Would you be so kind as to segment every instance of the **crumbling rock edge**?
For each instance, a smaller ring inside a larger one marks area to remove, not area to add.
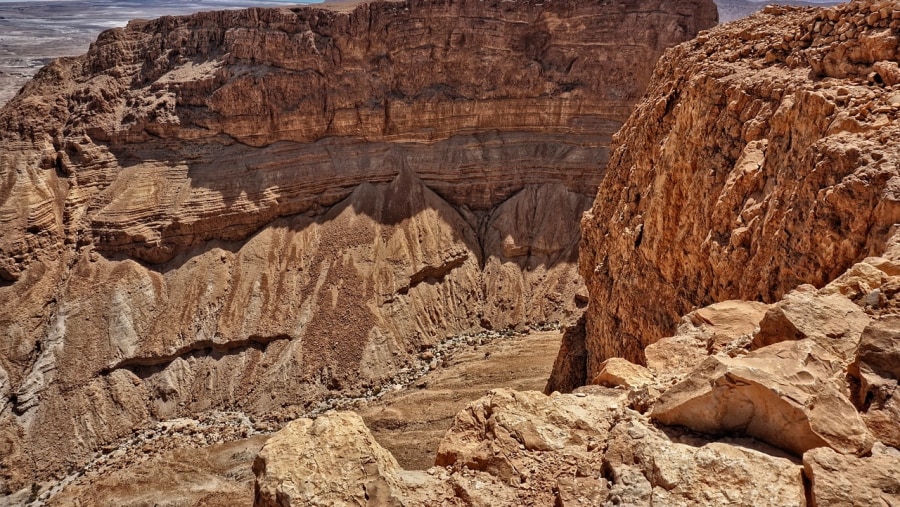
[[[646,346],[675,332],[679,317],[695,309],[731,299],[773,303],[803,283],[822,287],[868,256],[895,259],[892,248],[900,213],[897,189],[899,150],[894,140],[900,133],[900,81],[897,74],[900,15],[894,3],[862,0],[828,8],[768,8],[753,16],[714,28],[669,51],[658,64],[649,90],[614,140],[607,173],[590,212],[584,216],[579,264],[591,298],[586,320],[587,379],[598,375],[602,361],[618,356],[641,364]]]

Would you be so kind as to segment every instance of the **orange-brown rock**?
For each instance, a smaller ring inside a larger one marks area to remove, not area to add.
[[[674,332],[680,316],[695,308],[734,298],[772,303],[804,282],[821,288],[863,258],[884,254],[900,217],[900,196],[898,192],[900,145],[892,141],[900,135],[900,89],[884,71],[897,62],[900,25],[893,3],[863,0],[824,9],[774,7],[743,20],[719,26],[668,52],[660,61],[648,92],[614,140],[610,163],[593,208],[584,219],[580,267],[591,297],[586,326],[587,379],[597,375],[601,361],[616,355],[642,363],[644,347]]]
[[[307,411],[312,401],[332,393],[366,394],[411,365],[413,356],[449,335],[480,328],[503,328],[573,320],[580,314],[574,296],[585,291],[574,269],[580,232],[575,225],[602,176],[610,139],[639,97],[662,50],[716,23],[712,0],[646,1],[601,5],[577,0],[533,2],[411,0],[368,4],[340,12],[316,7],[218,12],[137,22],[102,34],[86,56],[62,59],[48,66],[0,111],[0,394],[0,493],[28,486],[30,481],[79,469],[97,448],[155,420],[226,408],[281,420]]]

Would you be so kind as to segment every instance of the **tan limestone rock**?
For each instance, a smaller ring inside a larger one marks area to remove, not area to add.
[[[709,350],[714,353],[729,347],[737,340],[741,340],[753,333],[760,324],[769,306],[759,302],[731,300],[713,304],[689,313],[686,317],[693,325],[710,334]]]
[[[888,283],[899,274],[896,263],[883,258],[867,258],[862,262],[855,264],[835,279],[819,290],[819,294],[825,295],[834,294],[841,294],[863,308],[868,307],[872,310],[878,310],[883,304],[881,287]]]
[[[436,480],[424,472],[408,472],[401,469],[392,455],[378,444],[358,415],[351,412],[329,412],[315,419],[297,419],[269,438],[257,457],[253,467],[257,479],[254,505],[258,507],[356,505],[417,505],[447,497],[451,493],[446,489],[442,490]]]
[[[611,430],[605,460],[614,484],[610,493],[610,500],[619,505],[661,505],[674,506],[707,505],[805,506],[805,500],[800,466],[770,449],[760,448],[749,440],[733,440],[726,443],[712,442],[680,437],[676,431],[663,432],[641,419],[633,417],[622,421]]]
[[[692,333],[679,333],[674,336],[664,338],[648,346],[645,350],[646,362],[649,369],[661,378],[668,378],[670,382],[674,380],[678,381],[693,370],[709,356],[708,341]]]
[[[827,448],[817,448],[806,452],[803,456],[804,471],[811,484],[811,507],[840,506],[854,507],[889,506],[900,504],[900,456],[887,454],[862,458],[844,455]]]
[[[730,505],[803,506],[805,501],[800,465],[776,450],[748,439],[731,439],[718,443],[674,428],[658,428],[645,416],[626,408],[622,391],[587,385],[572,395],[545,395],[497,390],[459,413],[441,445],[437,464],[450,469],[451,479],[470,476],[488,486],[491,476],[506,486],[506,495],[539,505]]]
[[[835,379],[843,370],[840,360],[809,340],[778,343],[739,357],[710,356],[682,382],[665,392],[651,411],[651,417],[665,424],[685,426],[694,430],[714,434],[737,432],[760,439],[782,449],[798,454],[815,447],[828,446],[844,453],[863,454],[872,446],[872,439],[855,408],[842,393]]]
[[[667,337],[647,346],[644,351],[647,365],[656,375],[680,379],[685,374],[697,367],[708,355],[721,352],[731,355],[743,353],[769,306],[758,302],[731,300],[710,305],[693,311],[683,317],[675,335]]]
[[[792,291],[768,310],[759,325],[759,331],[754,335],[751,349],[757,349],[786,340],[811,339],[834,355],[849,363],[852,359],[859,341],[859,336],[869,322],[869,318],[859,306],[840,294],[819,295],[813,286],[803,285]]]
[[[614,387],[620,386],[629,389],[639,388],[647,385],[653,382],[653,374],[645,367],[634,364],[626,360],[618,358],[611,358],[601,363],[600,373],[592,379],[592,384]]]
[[[573,394],[547,396],[536,392],[517,392],[498,388],[457,414],[452,427],[439,447],[436,462],[438,466],[457,465],[488,472],[506,481],[520,479],[523,471],[503,455],[519,454],[519,450],[532,451],[552,451],[563,454],[584,453],[589,442],[603,442],[611,425],[606,413],[620,408],[625,395],[614,393],[577,396]]]

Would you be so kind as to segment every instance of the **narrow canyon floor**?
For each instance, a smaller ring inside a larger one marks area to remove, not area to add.
[[[561,335],[557,330],[499,339],[483,346],[474,346],[451,357],[444,367],[431,372],[406,389],[387,394],[378,401],[358,410],[380,444],[392,452],[402,466],[407,469],[427,469],[433,465],[437,447],[446,430],[450,428],[454,416],[470,402],[482,397],[494,388],[507,387],[519,391],[542,390],[550,373],[559,346]]]
[[[35,492],[32,498],[8,498],[14,506],[32,500],[31,505],[201,505],[212,506],[251,505],[253,501],[253,460],[273,428],[258,427],[235,414],[215,420],[179,420],[163,423],[162,428],[141,431],[129,445],[108,450],[104,463],[65,484]],[[537,331],[526,334],[500,337],[479,345],[477,339],[446,357],[443,364],[404,388],[395,390],[354,408],[362,416],[380,444],[392,452],[405,469],[425,469],[433,465],[439,441],[450,426],[456,413],[494,388],[506,387],[521,391],[542,390],[550,373],[561,340],[561,331]],[[232,441],[205,446],[219,439]]]

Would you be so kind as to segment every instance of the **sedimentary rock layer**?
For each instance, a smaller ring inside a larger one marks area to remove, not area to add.
[[[493,208],[525,184],[558,181],[574,191],[591,194],[603,172],[607,144],[648,82],[653,63],[663,49],[716,22],[713,3],[648,1],[603,7],[577,1],[509,4],[499,2],[387,2],[361,6],[347,14],[320,9],[225,11],[133,23],[127,29],[104,32],[85,58],[58,60],[11,102],[1,123],[7,140],[28,142],[16,147],[6,161],[12,203],[33,211],[31,214],[10,214],[2,251],[12,257],[29,251],[25,231],[68,235],[61,224],[68,222],[61,214],[84,213],[91,242],[104,251],[122,251],[152,262],[166,260],[199,240],[243,238],[273,218],[331,205],[348,195],[358,181],[388,182],[405,165],[452,203],[472,208]],[[56,207],[26,199],[36,184],[25,184],[23,171],[57,170],[50,187],[74,183]],[[15,149],[38,151],[35,159],[24,162]],[[45,100],[49,91],[58,101]]]
[[[62,59],[46,67],[0,114],[0,492],[21,488],[31,480],[78,468],[94,450],[153,420],[225,408],[241,409],[256,417],[289,417],[331,391],[364,393],[386,382],[418,353],[450,334],[476,328],[501,328],[573,319],[579,313],[574,295],[583,290],[574,269],[579,232],[575,226],[603,174],[608,142],[643,90],[661,50],[716,22],[711,0],[642,1],[610,5],[584,2],[416,1],[364,4],[346,13],[314,8],[231,11],[141,21],[102,34],[86,56]]]
[[[648,92],[615,139],[607,176],[584,223],[580,266],[592,300],[586,319],[588,379],[596,375],[603,360],[614,355],[643,363],[643,347],[673,332],[680,316],[696,307],[733,298],[772,302],[804,282],[822,287],[860,259],[883,253],[900,219],[899,175],[897,162],[900,158],[900,80],[898,44],[900,13],[895,3],[864,1],[826,9],[771,8],[749,18],[715,28],[668,52],[660,61]]]

